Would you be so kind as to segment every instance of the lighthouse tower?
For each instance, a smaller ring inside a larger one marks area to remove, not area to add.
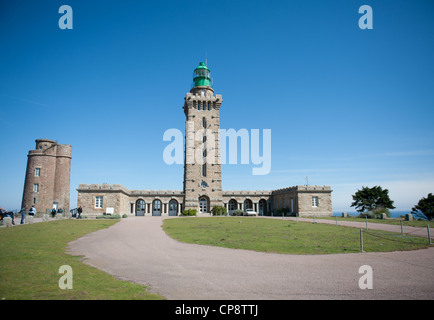
[[[27,212],[33,204],[38,213],[43,213],[48,209],[58,209],[62,208],[65,212],[69,212],[70,200],[70,179],[71,157],[71,145],[59,144],[55,141],[47,139],[36,139],[36,150],[30,150],[28,154],[27,166],[22,201],[22,207],[26,207]]]
[[[196,209],[199,216],[209,214],[215,205],[223,206],[222,193],[222,182],[220,158],[220,141],[219,130],[220,126],[219,115],[220,107],[223,101],[221,95],[215,95],[212,86],[212,80],[210,76],[210,70],[202,61],[194,71],[192,88],[186,95],[183,109],[186,116],[185,150],[184,173],[184,200],[183,209]]]

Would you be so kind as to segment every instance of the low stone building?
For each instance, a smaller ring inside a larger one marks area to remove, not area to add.
[[[142,216],[176,216],[186,209],[196,209],[198,216],[205,216],[210,214],[214,206],[225,206],[230,215],[236,210],[252,209],[260,215],[282,214],[304,216],[314,215],[319,216],[332,216],[331,186],[295,186],[283,189],[268,191],[223,191],[222,185],[220,138],[219,134],[220,126],[220,110],[223,100],[221,95],[215,94],[211,84],[210,70],[203,62],[194,70],[193,85],[189,93],[185,95],[183,108],[186,119],[183,190],[129,190],[121,185],[94,185],[80,184],[78,190],[78,206],[83,207],[83,215],[98,215],[106,213]]]
[[[183,209],[184,196],[183,191],[177,190],[129,190],[121,185],[117,184],[112,185],[106,184],[99,185],[95,184],[80,184],[78,189],[78,204],[82,206],[84,215],[93,216],[102,215],[107,213],[134,216],[179,216]],[[290,188],[268,191],[223,191],[222,203],[230,215],[236,210],[252,209],[260,215],[271,215],[280,214],[299,216],[332,216],[331,194],[332,190],[329,186],[295,186]],[[198,211],[198,216],[207,216],[211,213]]]

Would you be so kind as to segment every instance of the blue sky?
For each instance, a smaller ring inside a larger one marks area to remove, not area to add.
[[[351,195],[363,186],[379,185],[388,188],[398,210],[409,210],[421,198],[434,191],[434,43],[434,2],[430,0],[400,1],[396,0],[284,1],[207,0],[197,1],[6,1],[0,3],[0,133],[2,154],[0,158],[0,206],[10,209],[20,208],[28,150],[34,149],[36,138],[48,138],[73,147],[71,174],[71,206],[75,207],[79,183],[118,183],[130,189],[162,189],[182,190],[183,166],[164,164],[163,151],[168,143],[163,141],[163,132],[169,128],[185,129],[185,118],[182,108],[185,95],[190,89],[193,69],[206,58],[214,81],[214,89],[224,100],[220,111],[222,129],[272,129],[271,173],[264,176],[252,176],[252,165],[223,165],[223,189],[228,190],[268,190],[307,183],[332,186],[334,211],[351,211]],[[58,28],[59,6],[69,4],[73,10],[73,30],[62,30]],[[358,8],[365,4],[372,6],[374,25],[373,30],[360,30]]]

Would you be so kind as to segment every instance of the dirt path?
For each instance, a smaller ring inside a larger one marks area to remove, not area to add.
[[[181,243],[174,240],[165,234],[161,227],[164,217],[130,217],[109,228],[92,233],[70,243],[68,253],[76,255],[85,255],[85,262],[119,278],[147,285],[151,291],[162,295],[169,299],[338,299],[434,299],[434,248],[411,251],[383,253],[362,253],[319,255],[296,255],[274,254]],[[369,265],[373,271],[373,289],[360,289],[358,283],[363,274],[357,273],[362,265]]]

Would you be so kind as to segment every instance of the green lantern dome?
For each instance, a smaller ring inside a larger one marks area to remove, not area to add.
[[[200,62],[199,66],[194,70],[193,79],[193,87],[202,86],[206,86],[211,87],[212,85],[211,84],[212,80],[210,76],[210,69],[206,66],[204,62]]]

